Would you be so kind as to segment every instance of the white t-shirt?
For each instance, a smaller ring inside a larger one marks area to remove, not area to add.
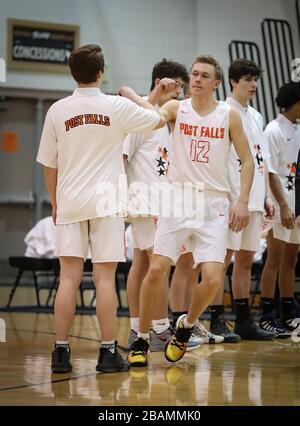
[[[250,106],[246,108],[241,105],[241,104],[231,97],[227,97],[226,102],[240,114],[242,120],[244,131],[248,139],[250,149],[253,156],[255,167],[254,177],[250,193],[248,207],[250,211],[264,211],[265,186],[264,163],[264,144],[263,123],[263,119],[259,112]],[[231,147],[229,161],[229,181],[231,192],[232,201],[234,202],[238,200],[240,193],[240,182],[241,164],[233,144]]]
[[[265,129],[265,137],[268,153],[267,164],[269,172],[277,174],[283,188],[286,200],[290,209],[295,210],[295,178],[298,154],[300,146],[300,126],[295,124],[294,124],[283,115],[279,114],[277,118],[270,122]],[[280,215],[280,209],[274,197],[274,201],[276,212],[275,222],[281,222]]]
[[[202,117],[193,109],[190,98],[179,102],[178,111],[175,125],[170,137],[170,164],[168,174],[168,179],[171,183],[176,182],[193,182],[191,183],[203,182],[205,191],[212,191],[229,192],[230,188],[228,182],[228,162],[230,146],[229,129],[229,115],[230,109],[229,105],[225,102],[220,101],[214,111]]]
[[[168,149],[169,133],[167,125],[162,128],[154,130],[150,134],[132,133],[125,138],[123,146],[123,153],[128,156],[127,178],[129,187],[128,196],[128,214],[141,215],[157,215],[159,211],[158,198],[154,196],[155,192],[150,190],[158,183],[166,182],[166,177],[169,164],[168,155]]]
[[[153,129],[159,123],[159,115],[155,111],[142,108],[125,98],[103,94],[98,88],[78,88],[69,96],[53,104],[47,112],[37,158],[37,161],[49,167],[58,169],[57,196],[57,224],[73,223],[98,217],[113,215],[122,211],[123,198],[127,194],[122,154],[122,144],[126,133]]]

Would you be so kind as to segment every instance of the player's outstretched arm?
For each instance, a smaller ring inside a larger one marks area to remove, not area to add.
[[[133,89],[127,86],[124,86],[119,89],[118,94],[123,97],[125,97],[135,103],[139,106],[143,108],[153,110],[157,112],[157,111],[152,104],[142,97],[137,94]],[[160,120],[156,127],[153,129],[157,129],[165,126],[166,125],[166,121],[164,117],[160,114]]]

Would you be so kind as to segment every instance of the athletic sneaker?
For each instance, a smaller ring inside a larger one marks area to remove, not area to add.
[[[267,331],[273,332],[276,334],[275,338],[277,339],[281,339],[288,338],[291,336],[291,332],[289,331],[275,318],[274,313],[268,313],[270,314],[263,315],[260,320],[259,324],[261,328]]]
[[[248,319],[242,323],[236,322],[234,332],[240,335],[241,339],[244,340],[258,340],[256,341],[265,340],[271,340],[275,338],[276,336],[277,335],[273,332],[267,331],[257,326],[252,319]]]
[[[100,348],[98,362],[96,369],[97,371],[105,373],[111,373],[116,372],[129,371],[130,365],[128,361],[122,358],[122,357],[118,351],[117,346],[118,342],[115,340],[115,349],[113,354],[108,348]]]
[[[131,366],[134,367],[143,367],[147,366],[148,362],[148,357],[150,344],[150,340],[149,339],[137,338],[133,343],[130,348],[130,351],[128,356],[128,360]]]
[[[184,318],[188,315],[184,314],[177,319],[176,326],[176,332],[169,341],[166,346],[165,351],[165,356],[167,360],[171,362],[175,362],[181,359],[184,355],[186,351],[188,342],[193,331],[193,327],[191,328],[184,328]]]
[[[299,328],[300,330],[300,322],[299,324],[300,319],[298,318],[291,318],[283,320],[282,321],[282,325],[288,330],[292,332],[297,329]]]
[[[200,348],[199,347],[205,342],[200,338],[202,337],[196,336],[193,332],[188,342],[187,349],[185,350],[190,351]]]
[[[241,337],[237,334],[230,330],[223,316],[224,315],[219,315],[218,317],[213,320],[211,320],[210,328],[210,332],[214,334],[214,335],[223,336],[224,338],[224,343],[237,343],[241,341]]]
[[[172,332],[171,328],[168,328],[168,329],[161,333],[156,333],[154,330],[151,334],[150,345],[150,351],[153,352],[164,352],[166,344],[170,339],[172,336]]]
[[[133,343],[137,338],[137,332],[131,329],[128,337],[128,349],[130,349],[130,348]]]
[[[52,353],[52,360],[51,367],[52,373],[66,373],[72,370],[72,365],[70,362],[70,358],[71,352],[70,348],[68,349],[64,346],[59,346],[55,345],[55,349]]]
[[[206,329],[200,322],[198,319],[194,327],[194,334],[202,339],[204,343],[208,344],[212,344],[221,343],[224,341],[224,337],[220,335],[216,335],[207,330]]]

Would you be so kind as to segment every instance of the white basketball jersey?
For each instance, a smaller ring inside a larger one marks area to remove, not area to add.
[[[265,186],[264,155],[264,144],[263,123],[263,119],[259,112],[250,106],[244,108],[241,104],[231,97],[227,97],[226,101],[230,106],[238,112],[242,120],[244,131],[248,139],[249,147],[253,157],[255,168],[253,181],[249,197],[249,203],[248,205],[249,211],[259,211],[264,212]],[[240,186],[241,162],[233,145],[232,146],[230,151],[229,164],[229,182],[231,190],[231,199],[233,202],[237,201],[240,195]]]
[[[185,183],[183,182],[203,183],[205,191],[211,191],[230,192],[228,180],[228,164],[230,147],[229,126],[229,116],[230,108],[228,104],[224,102],[219,102],[215,110],[204,116],[200,116],[192,107],[191,99],[187,99],[179,102],[178,111],[175,125],[170,137],[170,165],[168,173],[168,181]]]

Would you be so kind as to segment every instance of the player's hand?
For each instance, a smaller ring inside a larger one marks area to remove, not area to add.
[[[297,226],[300,230],[300,215],[298,215],[295,220],[296,227]]]
[[[166,78],[161,79],[157,85],[155,87],[153,91],[153,93],[154,91],[156,96],[160,96],[168,94],[176,89],[176,88],[179,84],[178,82],[170,78],[164,77]]]
[[[294,228],[295,220],[295,216],[291,209],[287,206],[281,206],[280,209],[280,213],[281,221],[283,226],[290,230]]]
[[[266,219],[272,219],[274,217],[275,213],[275,207],[271,198],[266,196],[264,204],[265,214]]]
[[[246,203],[242,201],[238,201],[231,209],[230,213],[229,222],[229,227],[232,231],[237,232],[241,231],[244,228],[248,225],[249,221],[249,214],[248,207],[247,203]]]
[[[54,207],[52,207],[52,218],[55,226],[56,224],[57,210],[56,206]]]

